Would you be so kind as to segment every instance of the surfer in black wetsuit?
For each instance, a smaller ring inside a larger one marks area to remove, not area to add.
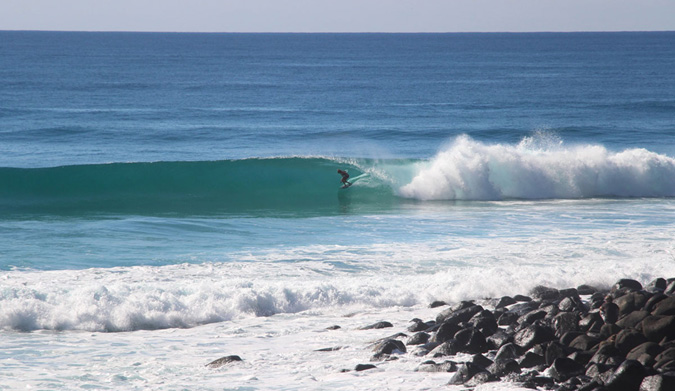
[[[338,173],[342,176],[341,182],[346,186],[352,185],[350,184],[352,183],[348,182],[349,174],[345,171],[338,169],[337,172]]]

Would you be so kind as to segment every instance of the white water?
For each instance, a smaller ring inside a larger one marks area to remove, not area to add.
[[[401,187],[399,193],[404,197],[422,200],[491,200],[514,199],[570,199],[600,197],[675,197],[675,159],[643,149],[630,149],[619,152],[612,152],[599,145],[563,146],[562,142],[549,134],[541,133],[535,136],[525,138],[519,145],[486,144],[475,141],[467,136],[460,136],[448,147],[437,154],[429,163],[424,165],[410,183]]]

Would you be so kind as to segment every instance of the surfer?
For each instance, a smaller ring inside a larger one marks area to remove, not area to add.
[[[347,172],[340,169],[338,169],[337,172],[338,173],[342,176],[341,182],[346,186],[352,185],[350,184],[352,183],[348,182],[349,175]]]

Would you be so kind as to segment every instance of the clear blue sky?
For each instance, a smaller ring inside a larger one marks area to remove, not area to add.
[[[427,32],[526,31],[642,31],[675,30],[675,0],[387,0],[128,0],[0,0],[0,30],[47,30],[237,32]]]

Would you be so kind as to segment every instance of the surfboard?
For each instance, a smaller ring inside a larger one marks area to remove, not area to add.
[[[340,187],[340,189],[344,189],[348,188],[354,184],[357,181],[363,178],[368,176],[370,174],[365,173],[363,174],[362,174],[353,178],[348,179],[349,184],[346,184]]]

